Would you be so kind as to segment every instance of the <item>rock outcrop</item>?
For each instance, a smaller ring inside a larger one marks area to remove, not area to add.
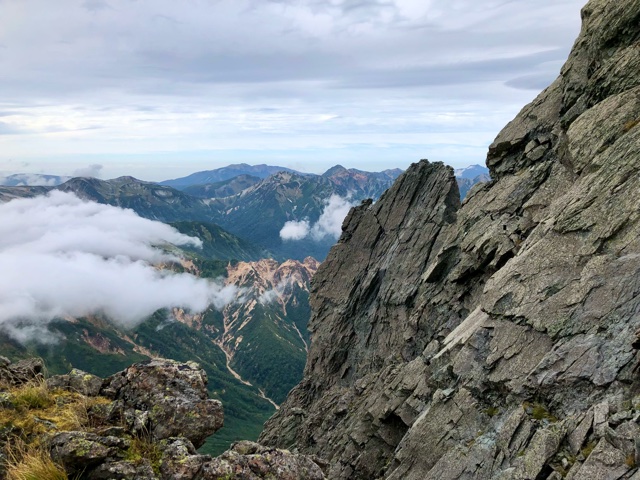
[[[48,378],[45,383],[41,377],[42,363],[38,361],[25,361],[14,364],[0,356],[0,478],[11,472],[13,462],[20,462],[20,456],[34,448],[46,448],[48,456],[72,478],[85,478],[89,480],[199,480],[240,479],[253,480],[275,478],[286,480],[322,480],[324,463],[316,458],[267,447],[250,442],[239,442],[218,458],[198,454],[196,449],[210,435],[223,426],[223,416],[221,402],[208,398],[206,387],[207,379],[205,372],[194,362],[180,363],[172,360],[158,359],[136,364],[104,380],[76,369],[68,374]],[[25,462],[20,478],[40,478],[39,473],[30,473]],[[9,455],[4,457],[6,444]]]
[[[591,0],[582,10],[583,29],[558,79],[527,107],[498,135],[487,156],[492,182],[474,187],[460,207],[454,173],[446,166],[423,161],[412,166],[376,204],[366,203],[352,210],[343,225],[343,235],[317,273],[312,284],[312,338],[304,378],[267,425],[260,442],[319,456],[329,461],[329,479],[527,479],[640,478],[640,378],[638,374],[640,339],[640,18],[640,0]]]

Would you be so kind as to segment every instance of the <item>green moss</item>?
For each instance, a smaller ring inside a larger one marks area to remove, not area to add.
[[[217,477],[216,480],[233,480],[235,477],[233,473],[232,473],[225,474],[227,475]]]
[[[636,463],[635,456],[633,453],[627,456],[625,460],[625,464],[631,469],[635,468],[636,467]]]
[[[581,453],[582,455],[585,459],[589,457],[589,456],[595,448],[598,442],[594,441],[590,441],[582,450],[581,448]]]
[[[500,411],[499,408],[495,407],[489,407],[482,411],[490,417],[493,417],[499,414]]]
[[[558,422],[558,418],[552,414],[550,412],[543,404],[539,403],[524,402],[523,407],[527,414],[531,415],[535,419],[539,421],[546,421],[550,423],[554,423]]]

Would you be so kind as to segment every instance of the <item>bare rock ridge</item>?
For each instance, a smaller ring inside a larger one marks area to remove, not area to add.
[[[412,166],[378,202],[354,208],[343,224],[343,235],[312,281],[311,343],[304,378],[266,426],[260,443],[317,455],[329,462],[328,478],[339,479],[640,479],[640,378],[638,372],[640,339],[640,88],[640,0],[591,0],[582,10],[583,28],[558,79],[506,126],[489,149],[487,161],[493,181],[474,188],[460,207],[453,172],[446,166],[423,161]]]

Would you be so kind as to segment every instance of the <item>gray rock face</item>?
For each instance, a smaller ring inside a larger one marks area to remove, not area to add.
[[[23,384],[34,380],[43,378],[43,362],[39,359],[31,359],[23,360],[13,363],[5,357],[0,356],[0,386],[19,386]]]
[[[636,466],[640,457],[640,379],[637,374],[640,320],[640,72],[640,0],[591,0],[583,10],[583,29],[559,78],[513,120],[491,145],[487,161],[493,181],[475,187],[460,207],[453,173],[445,166],[424,161],[412,166],[376,204],[356,207],[345,220],[342,237],[318,272],[312,287],[312,340],[304,378],[266,427],[260,443],[317,455],[329,461],[328,478],[453,479],[640,478]]]
[[[321,480],[325,478],[320,466],[311,458],[303,455],[294,455],[287,451],[267,448],[252,442],[244,441],[233,445],[231,449],[220,456],[203,464],[194,480],[215,480],[229,478],[235,478],[245,480],[273,479],[284,480]]]
[[[129,446],[130,442],[121,438],[109,436],[102,437],[92,433],[75,431],[57,434],[52,440],[50,446],[52,459],[58,463],[64,466],[68,474],[75,475],[90,470],[112,458],[119,456],[121,452]]]
[[[101,378],[78,369],[72,369],[69,374],[52,376],[46,380],[47,387],[50,389],[55,389],[57,388],[79,393],[86,396],[95,396],[99,395],[103,381]]]
[[[222,405],[219,401],[208,398],[206,387],[207,380],[206,373],[195,362],[182,363],[171,360],[156,359],[150,361],[136,364],[106,379],[100,393],[106,397],[121,401],[125,419],[134,425],[136,421],[141,424],[141,428],[145,428],[154,440],[160,440],[171,437],[180,436],[187,438],[197,447],[201,446],[207,437],[222,427],[223,423]]]

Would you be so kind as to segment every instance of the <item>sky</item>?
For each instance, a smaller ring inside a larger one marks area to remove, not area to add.
[[[235,163],[270,164],[319,173],[336,164],[373,171],[406,166],[424,157],[459,167],[484,162],[487,147],[506,123],[557,76],[579,31],[581,0],[173,0],[0,0],[0,174],[33,173],[68,175],[89,170],[104,179],[128,174],[144,180],[164,180]]]

